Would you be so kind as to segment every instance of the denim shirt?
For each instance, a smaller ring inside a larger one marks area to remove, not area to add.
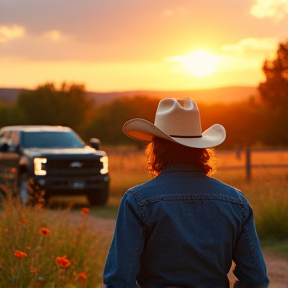
[[[232,259],[236,265],[234,273],[238,280],[233,287],[268,287],[269,281],[263,257],[254,224],[253,210],[244,196],[238,190],[200,172],[190,165],[168,165],[160,175],[149,181],[130,189],[124,194],[119,209],[113,239],[106,261],[103,278],[105,287],[109,288],[156,287],[230,287],[227,275],[231,267]]]

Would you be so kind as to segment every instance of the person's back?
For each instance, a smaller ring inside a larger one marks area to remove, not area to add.
[[[254,225],[253,211],[245,197],[238,190],[206,175],[211,172],[212,166],[209,161],[213,153],[205,148],[195,148],[162,139],[157,136],[151,142],[146,150],[148,158],[148,170],[156,177],[145,183],[129,189],[123,197],[119,209],[114,236],[107,259],[104,272],[104,282],[107,287],[137,287],[137,283],[142,287],[214,287],[229,287],[227,274],[231,267],[232,259],[237,264],[234,273],[238,278],[240,287],[267,287],[269,282],[265,264]]]

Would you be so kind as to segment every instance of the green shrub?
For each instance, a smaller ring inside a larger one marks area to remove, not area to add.
[[[260,238],[271,239],[281,240],[288,239],[288,202],[278,200],[273,203],[269,203],[256,215],[255,219],[257,231]]]

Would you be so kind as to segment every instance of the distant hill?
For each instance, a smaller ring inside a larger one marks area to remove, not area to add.
[[[225,87],[209,89],[191,90],[169,91],[151,91],[147,90],[139,91],[126,91],[104,92],[87,92],[87,95],[95,100],[97,105],[101,105],[106,104],[114,100],[114,99],[126,96],[132,97],[133,96],[146,96],[160,98],[181,98],[188,97],[193,98],[197,102],[210,103],[208,104],[217,103],[228,103],[241,101],[246,99],[251,96],[257,96],[258,92],[256,87],[246,86],[233,86],[229,87]],[[16,102],[19,92],[26,89],[0,88],[0,101],[9,102]]]

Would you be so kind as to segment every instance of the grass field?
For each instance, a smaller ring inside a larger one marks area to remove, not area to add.
[[[254,210],[257,230],[263,245],[288,257],[288,168],[262,168],[252,169],[251,179],[250,183],[246,181],[246,173],[244,168],[240,168],[245,166],[245,154],[236,154],[235,151],[216,151],[218,170],[213,176],[218,179],[241,190],[251,204]],[[110,190],[110,195],[108,203],[105,207],[97,207],[91,208],[91,215],[103,217],[108,217],[115,218],[118,210],[118,205],[122,196],[127,189],[150,179],[150,175],[146,170],[146,158],[144,150],[128,149],[123,148],[115,149],[107,149],[109,158],[109,169],[111,177]],[[288,152],[283,151],[267,152],[259,152],[260,151],[251,154],[252,165],[284,164],[288,164]],[[88,205],[87,199],[84,197],[73,200],[79,205]],[[230,166],[239,166],[240,169],[226,169]]]
[[[262,168],[252,169],[250,182],[246,182],[245,159],[245,153],[237,154],[233,151],[216,151],[218,169],[213,177],[241,190],[251,204],[254,211],[257,230],[263,246],[272,251],[277,252],[288,257],[288,168]],[[117,206],[122,196],[128,188],[152,178],[146,170],[146,157],[144,151],[138,151],[121,150],[109,152],[111,180],[111,195],[108,205],[111,214],[115,216],[117,212]],[[251,152],[251,163],[259,166],[263,165],[284,165],[288,164],[288,151],[260,152]],[[232,166],[239,166],[239,169],[226,169]]]
[[[13,206],[9,200],[0,212],[0,219],[4,229],[0,230],[0,238],[2,245],[0,256],[0,282],[6,287],[48,287],[49,282],[58,288],[68,284],[72,287],[100,287],[103,267],[110,241],[110,236],[102,233],[94,233],[88,224],[83,208],[89,205],[86,197],[64,198],[55,196],[52,202],[65,203],[75,202],[72,213],[80,216],[80,222],[72,225],[69,220],[70,210],[46,209],[20,205]],[[245,181],[245,169],[225,169],[225,167],[237,164],[244,160],[233,152],[218,153],[219,170],[213,176],[241,190],[254,208],[256,227],[261,240],[261,244],[264,249],[288,259],[288,168],[258,169],[252,170],[252,177],[250,182]],[[116,218],[119,202],[122,196],[128,188],[152,178],[146,170],[146,158],[143,151],[121,149],[108,151],[110,162],[111,185],[109,201],[105,207],[90,207],[89,215],[101,217]],[[257,161],[269,161],[277,159],[277,164],[286,164],[287,156],[284,152],[278,156],[267,154],[260,156]],[[48,233],[41,232],[44,228]]]
[[[217,172],[212,176],[218,179],[238,188],[246,194],[248,198],[255,198],[254,206],[259,202],[258,196],[263,195],[263,191],[272,190],[269,197],[273,197],[275,192],[278,198],[280,193],[283,198],[287,194],[285,188],[288,180],[288,152],[261,152],[251,153],[252,165],[286,164],[287,168],[262,168],[252,169],[252,178],[250,183],[246,182],[245,160],[245,153],[236,155],[235,151],[216,151],[217,163]],[[144,151],[130,150],[119,150],[108,152],[109,158],[109,169],[111,177],[111,198],[121,197],[126,190],[131,187],[152,178],[146,170],[146,157]],[[231,166],[235,168],[236,166],[240,169],[227,169]],[[248,199],[253,202],[254,199]],[[265,195],[268,196],[267,192]]]

